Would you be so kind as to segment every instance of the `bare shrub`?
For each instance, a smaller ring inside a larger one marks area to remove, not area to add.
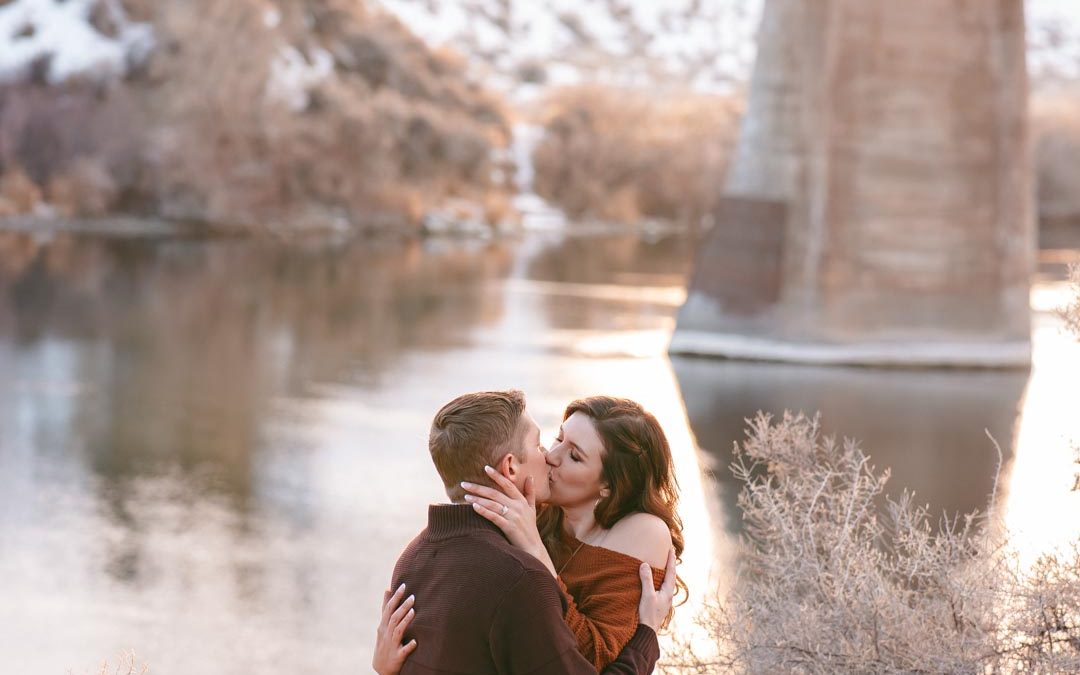
[[[111,668],[108,661],[104,660],[95,675],[146,675],[150,672],[149,665],[140,663],[136,657],[134,650],[121,652],[116,665]],[[69,670],[69,675],[73,675],[73,672]]]
[[[226,3],[198,0],[184,3],[163,3],[153,22],[167,43],[179,45],[179,51],[162,50],[150,60],[148,77],[160,82],[153,96],[153,182],[165,215],[229,222],[271,223],[338,222],[352,224],[391,215],[405,221],[416,219],[418,202],[426,206],[451,194],[481,195],[491,186],[488,159],[492,148],[506,139],[506,123],[499,102],[466,80],[462,64],[431,52],[395,20],[345,0],[312,0],[280,5],[281,19],[272,29],[265,23],[264,4],[253,0]],[[299,70],[325,60],[331,68],[304,85],[289,84],[288,57]],[[247,45],[240,55],[234,50],[237,42]]]
[[[1071,673],[1080,672],[1080,542],[1076,542],[1066,551],[1042,556],[1027,573],[1020,577],[1018,584],[1009,588],[1008,606],[1011,610],[1004,615],[1004,635],[1006,639],[999,644],[999,672],[1024,672]]]
[[[79,158],[92,158],[106,169],[118,184],[131,186],[142,158],[142,133],[147,123],[130,88],[83,81],[71,81],[55,87],[33,82],[0,85],[0,170],[20,166],[37,185],[44,186],[54,176],[68,169],[71,162]]]
[[[659,96],[649,92],[590,86],[556,90],[547,103],[545,135],[534,155],[537,192],[562,207],[572,217],[591,217],[632,223],[642,218],[663,218],[695,224],[714,207],[720,192],[742,105],[736,98],[686,92]]]
[[[102,216],[109,212],[115,203],[118,191],[115,182],[107,169],[100,161],[87,158],[79,158],[72,162],[62,173],[54,174],[48,182],[46,191],[49,204],[63,214],[69,216]]]
[[[1075,264],[1070,267],[1070,276],[1072,292],[1072,296],[1069,303],[1062,310],[1062,316],[1068,329],[1078,338],[1080,338],[1080,264]]]
[[[740,499],[748,539],[746,589],[734,600],[739,620],[732,622],[734,640],[753,669],[801,670],[806,672],[899,671],[959,672],[990,654],[994,596],[973,592],[972,584],[989,573],[972,540],[973,517],[946,522],[942,535],[934,535],[927,512],[906,494],[880,514],[878,507],[889,471],[878,473],[854,441],[839,444],[821,437],[817,419],[786,415],[778,425],[760,414],[751,424],[748,439],[736,455],[734,474],[746,484]]]
[[[748,438],[736,451],[733,472],[745,484],[738,500],[746,525],[737,588],[729,597],[715,600],[703,615],[703,623],[720,647],[718,655],[702,656],[686,643],[667,663],[667,672],[947,673],[1076,672],[1080,667],[1080,550],[1042,557],[1030,571],[1021,569],[994,517],[976,514],[936,520],[906,492],[894,501],[883,494],[888,472],[877,472],[855,441],[836,442],[821,436],[818,420],[786,413],[778,423],[762,413],[749,423]]]
[[[18,166],[14,166],[0,174],[0,198],[12,213],[24,213],[32,211],[42,200],[41,190],[33,180]]]

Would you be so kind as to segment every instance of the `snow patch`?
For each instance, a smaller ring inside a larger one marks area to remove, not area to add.
[[[708,93],[726,93],[749,77],[755,51],[754,40],[761,14],[762,0],[486,0],[378,0],[381,4],[430,45],[449,46],[467,55],[484,81],[523,103],[534,99],[547,87],[588,82],[610,85],[661,88],[669,86],[686,87]],[[1080,78],[1080,0],[1027,0],[1026,6],[1031,73]],[[543,84],[523,80],[522,71],[544,71]]]
[[[327,50],[318,47],[310,50],[310,59],[306,58],[299,50],[291,45],[285,45],[278,52],[271,64],[270,76],[267,85],[267,95],[269,99],[285,104],[291,111],[298,112],[304,110],[310,104],[310,90],[333,74],[334,58]]]
[[[842,344],[807,342],[797,342],[753,336],[677,329],[673,335],[669,347],[670,354],[709,356],[732,359],[824,365],[845,365],[891,367],[1027,368],[1031,363],[1031,342],[948,341],[934,342],[855,342]]]
[[[732,81],[747,77],[753,56],[752,36],[760,13],[760,0],[643,0],[617,3],[610,0],[459,0],[381,0],[381,4],[430,44],[451,46],[471,57],[474,63],[481,65],[489,82],[513,96],[520,92],[522,70],[542,68],[547,86],[573,84],[585,81],[634,86],[676,85],[708,91],[726,90]]]
[[[275,7],[271,6],[263,11],[263,22],[265,27],[271,30],[278,27],[281,23],[282,17],[281,12]]]
[[[46,76],[49,83],[56,84],[75,76],[83,75],[98,78],[114,77],[126,73],[129,66],[145,57],[153,47],[153,33],[149,24],[129,22],[117,0],[13,0],[0,8],[0,81],[11,81],[25,76],[36,61],[48,59]],[[115,27],[116,36],[106,36],[91,24],[91,13],[99,4]]]

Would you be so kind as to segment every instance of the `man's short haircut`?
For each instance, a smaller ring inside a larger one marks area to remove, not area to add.
[[[493,465],[508,452],[513,454],[518,461],[525,461],[522,438],[525,429],[525,396],[520,390],[480,392],[465,394],[454,399],[442,407],[434,417],[429,434],[429,451],[451,501],[461,501],[465,494],[459,483],[465,481],[487,485],[491,484],[484,471],[484,465]]]

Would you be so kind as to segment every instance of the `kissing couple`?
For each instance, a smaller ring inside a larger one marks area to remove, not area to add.
[[[669,444],[656,418],[632,400],[603,396],[582,398],[567,405],[559,431],[550,449],[545,448],[522,391],[500,391],[463,394],[443,406],[434,417],[429,434],[429,452],[446,489],[449,503],[428,506],[428,524],[404,550],[394,568],[391,587],[385,594],[372,665],[380,675],[447,674],[502,674],[651,673],[660,655],[656,632],[669,621],[676,589],[687,590],[674,569],[683,548],[682,523],[676,512],[678,491]]]

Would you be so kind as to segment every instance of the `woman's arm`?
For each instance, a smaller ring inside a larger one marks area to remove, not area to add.
[[[610,567],[586,584],[571,583],[572,591],[561,578],[557,581],[566,598],[567,606],[563,619],[577,640],[579,653],[589,659],[599,671],[613,661],[621,650],[632,637],[639,619],[638,614],[639,601],[642,596],[638,570],[632,562],[626,561],[626,566]],[[658,572],[653,571],[650,585],[656,590],[659,585]]]
[[[415,598],[411,595],[402,601],[406,586],[402,584],[392,595],[389,590],[385,591],[380,623],[377,630],[376,643],[372,660],[372,667],[380,675],[396,675],[400,672],[405,660],[417,646],[415,638],[403,646],[401,643],[405,630],[416,614],[413,608]]]
[[[652,584],[655,589],[660,587],[671,548],[670,532],[662,520],[650,514],[638,513],[621,518],[605,536],[603,548],[628,556],[598,559],[596,572],[590,573],[590,565],[572,567],[573,574],[568,588],[563,579],[558,580],[570,602],[564,619],[577,638],[581,652],[600,669],[612,660],[632,636],[636,617],[635,601],[642,596],[637,581],[637,564],[643,561],[652,568]],[[567,580],[571,579],[571,571],[567,571]],[[587,548],[579,556],[590,553]],[[599,551],[591,555],[602,555]]]

